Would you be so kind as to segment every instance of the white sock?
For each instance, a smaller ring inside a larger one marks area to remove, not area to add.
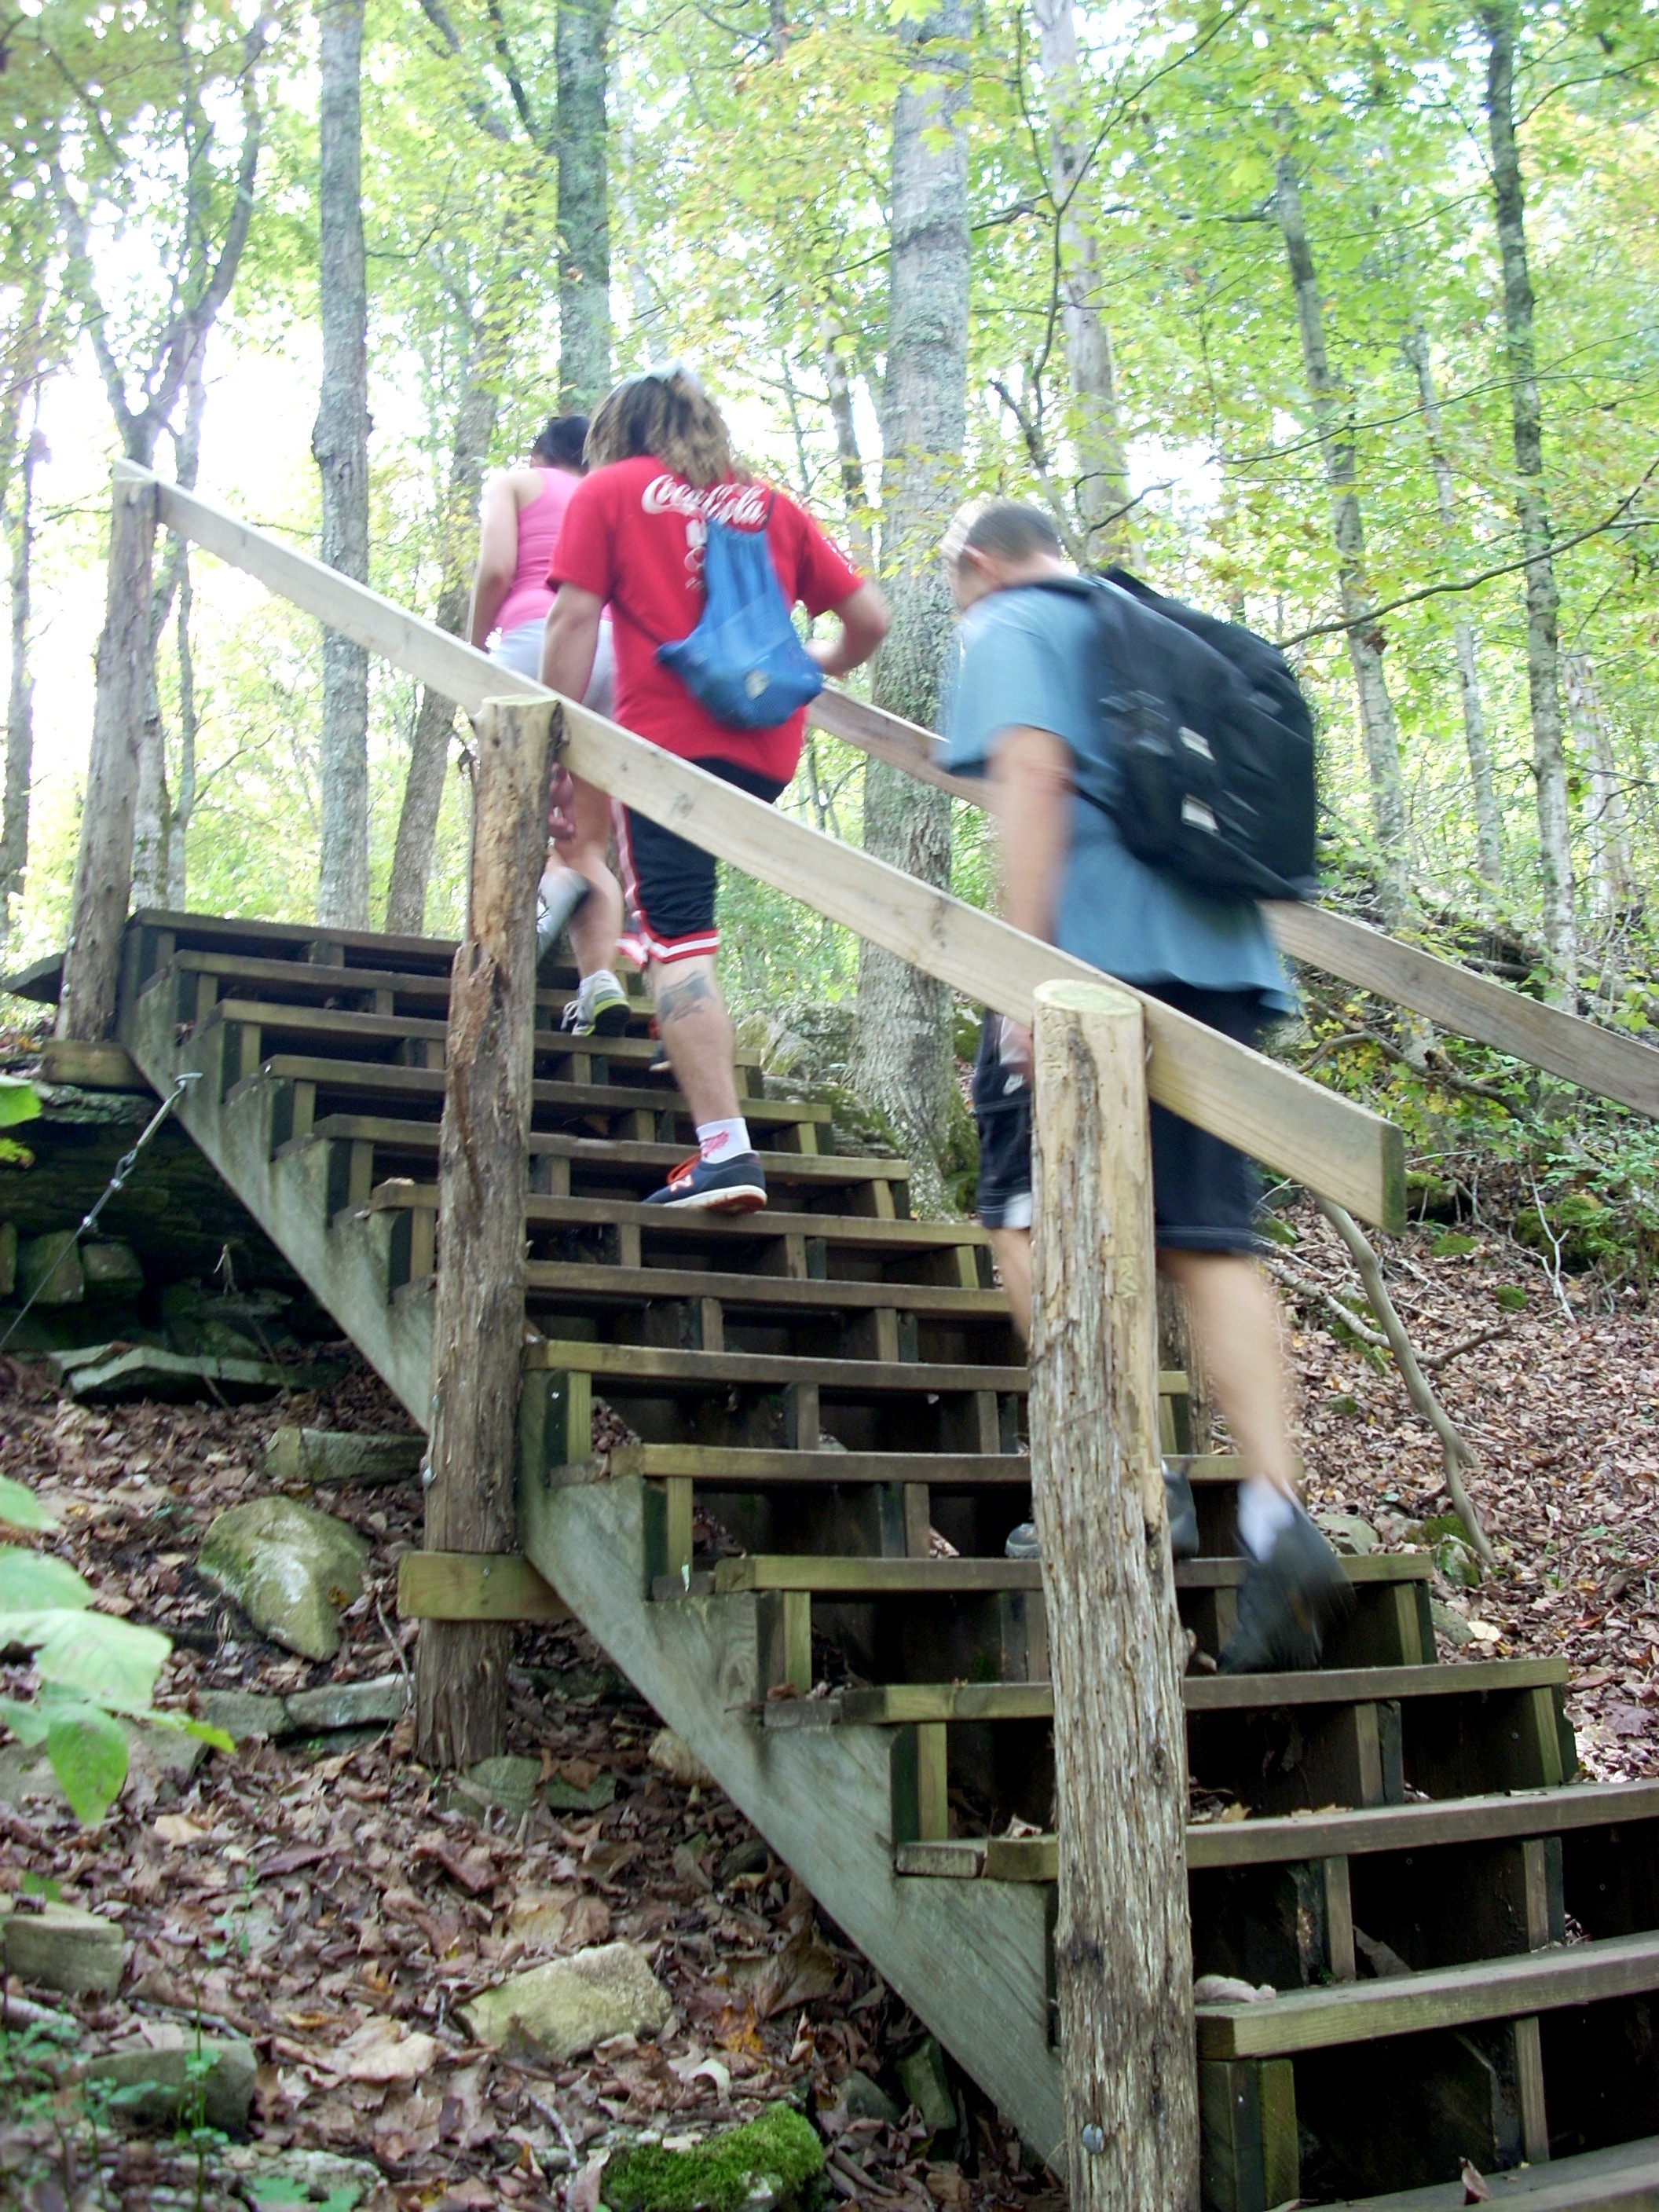
[[[702,1158],[708,1163],[746,1154],[753,1150],[745,1118],[738,1116],[696,1126],[696,1133]]]
[[[621,993],[622,987],[615,975],[611,970],[600,970],[581,977],[579,988],[584,1010],[591,1006],[592,998],[601,986],[608,985],[612,989]]]
[[[1247,1551],[1258,1561],[1265,1561],[1272,1555],[1279,1534],[1294,1520],[1296,1509],[1292,1500],[1263,1476],[1249,1477],[1240,1490],[1237,1516],[1238,1534]]]

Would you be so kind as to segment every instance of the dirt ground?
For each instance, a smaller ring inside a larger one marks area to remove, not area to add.
[[[789,2097],[821,2123],[841,2198],[869,2205],[1057,2207],[1050,2182],[1021,2171],[1018,2146],[968,2090],[956,2132],[931,2141],[913,2111],[898,2124],[850,2118],[842,2085],[855,2071],[895,2090],[894,2063],[921,2031],[720,1792],[678,1784],[647,1759],[659,1723],[580,1634],[523,1633],[512,1676],[510,1747],[578,1791],[613,1777],[611,1804],[559,1815],[446,1809],[447,1784],[411,1763],[410,1724],[212,1754],[182,1784],[136,1773],[113,1814],[91,1832],[38,1799],[0,1812],[0,1885],[15,1893],[43,1887],[118,1919],[130,1949],[121,1997],[75,2003],[13,1984],[12,1998],[77,2015],[87,2046],[141,2029],[238,2033],[260,2057],[251,2143],[198,2145],[105,2132],[90,2145],[69,2091],[54,2099],[12,2058],[0,2081],[0,2198],[34,2208],[239,2204],[255,2178],[317,2179],[321,2151],[371,2162],[355,2180],[370,2208],[593,2207],[606,2148],[649,2129],[675,2145]],[[1498,1553],[1499,1569],[1472,1589],[1441,1578],[1436,1595],[1467,1625],[1443,1658],[1562,1652],[1573,1667],[1572,1715],[1586,1771],[1605,1779],[1658,1771],[1659,1346],[1643,1302],[1552,1279],[1519,1249],[1494,1236],[1437,1258],[1427,1228],[1388,1244],[1390,1289],[1420,1351],[1445,1405],[1480,1456],[1468,1485]],[[414,1630],[395,1620],[396,1557],[420,1537],[417,1485],[317,1494],[372,1543],[371,1573],[334,1663],[316,1667],[260,1640],[191,1565],[213,1513],[265,1490],[264,1439],[279,1423],[382,1429],[408,1425],[374,1378],[361,1371],[325,1395],[245,1409],[137,1406],[99,1412],[59,1399],[31,1366],[0,1359],[0,1472],[32,1486],[62,1519],[50,1546],[94,1583],[103,1608],[161,1626],[175,1639],[161,1702],[186,1704],[204,1687],[285,1692],[405,1669]],[[1313,1506],[1361,1514],[1389,1547],[1446,1505],[1440,1449],[1392,1370],[1337,1332],[1322,1291],[1364,1307],[1346,1255],[1322,1219],[1298,1208],[1279,1254]],[[520,2066],[470,2044],[458,2007],[534,1956],[514,1928],[532,1893],[552,1913],[561,1950],[621,1936],[645,1948],[675,2002],[672,2027],[653,2044],[623,2038],[568,2067]],[[27,1668],[0,1668],[0,1695],[27,1690]]]

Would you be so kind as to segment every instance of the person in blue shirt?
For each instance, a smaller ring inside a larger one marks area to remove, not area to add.
[[[1039,509],[1009,500],[975,501],[958,513],[941,549],[961,622],[959,659],[949,705],[944,763],[954,772],[986,776],[1000,836],[1005,920],[1253,1047],[1266,1020],[1294,1005],[1261,915],[1252,900],[1211,896],[1128,851],[1109,812],[1076,787],[1078,766],[1109,797],[1109,738],[1092,703],[1098,692],[1095,615],[1084,599],[1041,586],[1073,573],[1054,526]],[[1200,1358],[1249,1473],[1240,1489],[1239,1534],[1249,1561],[1236,1632],[1220,1658],[1224,1672],[1316,1666],[1326,1626],[1350,1598],[1337,1558],[1299,1504],[1299,1464],[1291,1437],[1275,1297],[1255,1257],[1255,1168],[1237,1149],[1154,1103],[1150,1112],[1158,1267],[1182,1288]],[[1022,1025],[988,1012],[973,1085],[981,1146],[979,1206],[1020,1332],[1029,1337],[1030,1304],[1030,1036]],[[1195,1519],[1184,1480],[1170,1481],[1173,1540],[1195,1548]]]

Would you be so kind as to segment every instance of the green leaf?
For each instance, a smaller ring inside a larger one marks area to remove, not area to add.
[[[0,1699],[0,1723],[6,1725],[23,1745],[33,1747],[44,1742],[47,1730],[47,1722],[45,1715],[34,1705],[24,1705],[10,1699]]]
[[[41,1110],[41,1101],[32,1083],[24,1079],[0,1075],[0,1127],[13,1126],[37,1117]]]
[[[94,1593],[82,1577],[63,1560],[13,1546],[0,1546],[0,1614],[64,1608],[83,1608],[91,1605]]]
[[[30,1870],[22,1874],[20,1893],[27,1896],[38,1896],[52,1904],[64,1902],[61,1885],[52,1878]]]
[[[41,1504],[33,1492],[22,1485],[9,1478],[0,1477],[0,1522],[30,1531],[41,1531],[54,1528],[58,1524]]]
[[[76,1817],[86,1826],[101,1819],[118,1794],[128,1771],[127,1737],[115,1719],[89,1705],[56,1715],[47,1730],[46,1747],[52,1768]]]
[[[96,1613],[59,1609],[5,1615],[5,1632],[12,1641],[35,1648],[35,1665],[45,1686],[55,1685],[118,1710],[138,1713],[149,1709],[156,1675],[172,1647],[162,1633]]]

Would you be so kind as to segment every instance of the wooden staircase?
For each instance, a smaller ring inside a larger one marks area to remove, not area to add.
[[[1040,2153],[1065,2163],[1051,1990],[1052,1770],[1040,1570],[1003,1555],[1006,1532],[1030,1512],[1023,1436],[1025,1372],[976,1226],[911,1220],[903,1164],[842,1153],[825,1108],[766,1097],[752,1061],[738,1075],[773,1195],[768,1212],[730,1220],[641,1205],[690,1144],[684,1103],[652,1067],[643,1002],[628,1036],[577,1040],[559,1028],[567,988],[538,996],[520,1508],[522,1551],[898,1992]],[[1273,1986],[1274,1997],[1199,2007],[1205,2207],[1235,2212],[1432,2187],[1421,2206],[1461,2202],[1460,2160],[1532,2208],[1658,2203],[1659,2083],[1659,1784],[1578,1785],[1558,1660],[1437,1663],[1423,1555],[1346,1560],[1357,1605],[1319,1674],[1226,1678],[1212,1671],[1237,1604],[1229,1462],[1192,1458],[1206,1553],[1175,1577],[1197,1656],[1183,1686],[1194,1784],[1251,1816],[1195,1822],[1188,1838],[1195,1970]],[[127,931],[119,1035],[152,1085],[199,1073],[179,1111],[191,1136],[418,1422],[428,1421],[447,943],[145,913]],[[1183,1443],[1185,1377],[1163,1377],[1166,1446]],[[594,1453],[596,1398],[638,1439]]]

